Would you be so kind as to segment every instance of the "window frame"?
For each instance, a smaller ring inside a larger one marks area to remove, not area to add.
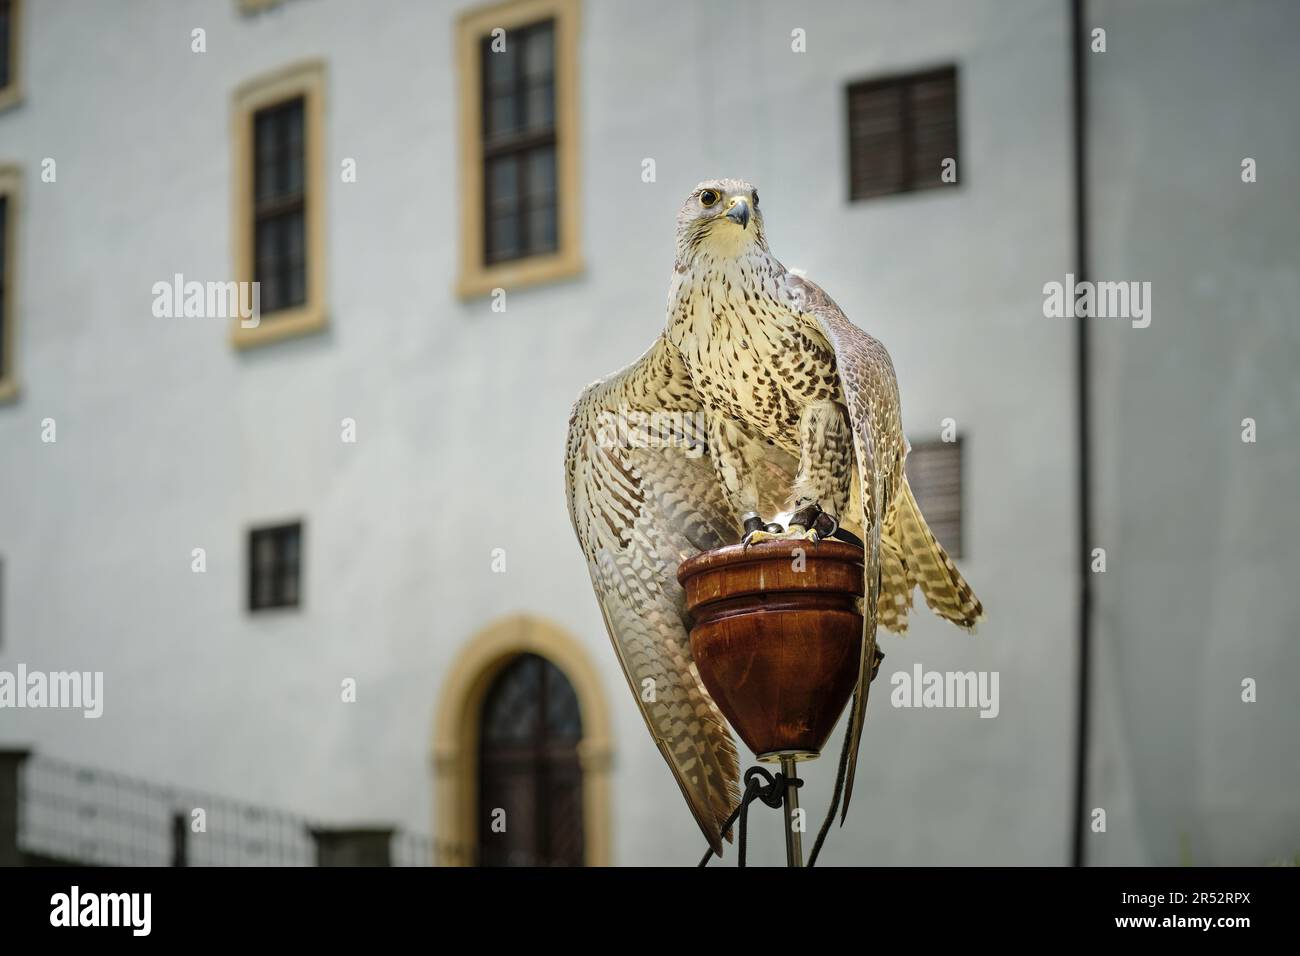
[[[961,125],[960,70],[958,63],[948,64],[852,81],[845,85],[845,127],[847,160],[846,181],[848,202],[854,203],[894,196],[907,195],[960,185],[965,180],[961,174],[954,183],[935,182],[918,183],[915,176],[914,157],[914,129],[911,90],[918,83],[951,76],[953,83],[953,158],[961,169]],[[904,167],[903,183],[898,188],[859,195],[854,193],[854,166],[857,153],[853,133],[853,107],[855,94],[865,91],[901,87],[900,106],[900,150]]]
[[[19,104],[23,98],[23,68],[21,35],[24,22],[23,0],[10,0],[9,54],[9,68],[10,78],[7,84],[0,88],[0,112]]]
[[[505,3],[471,9],[460,16],[457,27],[460,193],[460,267],[455,292],[464,299],[484,295],[496,288],[516,288],[570,277],[583,271],[579,193],[578,54],[579,0],[511,0]],[[550,20],[554,28],[554,81],[557,244],[555,250],[489,264],[486,256],[485,172],[482,40],[497,28],[509,31]]]
[[[261,316],[258,326],[246,329],[237,318],[232,320],[231,341],[236,348],[254,347],[323,330],[328,325],[325,305],[327,260],[325,198],[327,181],[324,169],[326,69],[323,61],[312,59],[245,82],[235,91],[232,102],[232,167],[234,176],[232,232],[235,281],[252,282],[255,275],[254,251],[255,203],[254,118],[259,111],[301,98],[304,102],[303,162],[306,268],[304,303]]]
[[[435,778],[435,829],[446,866],[475,866],[479,828],[479,716],[487,692],[497,674],[517,653],[534,653],[551,661],[566,677],[578,696],[583,737],[578,746],[582,772],[585,866],[600,867],[611,865],[611,774],[615,757],[613,732],[602,677],[589,659],[583,644],[548,620],[523,613],[498,619],[468,639],[443,680],[437,697],[431,757]]]
[[[23,208],[20,169],[17,165],[0,164],[0,195],[5,199],[6,209],[4,226],[5,230],[2,269],[3,323],[0,327],[0,335],[3,339],[0,355],[0,403],[15,401],[20,392],[16,360],[18,313],[17,307],[18,241],[19,223]]]

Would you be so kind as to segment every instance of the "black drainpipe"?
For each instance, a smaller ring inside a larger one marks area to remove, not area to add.
[[[1085,841],[1088,830],[1087,823],[1091,633],[1093,591],[1090,558],[1092,536],[1089,344],[1087,318],[1076,317],[1077,444],[1079,465],[1078,504],[1079,615],[1078,624],[1078,692],[1076,720],[1074,807],[1070,820],[1071,846],[1071,864],[1076,867],[1085,866]],[[1072,77],[1073,168],[1075,271],[1076,283],[1086,281],[1088,272],[1087,167],[1087,130],[1086,61],[1089,45],[1089,36],[1084,20],[1084,0],[1070,0],[1072,22],[1070,30]]]

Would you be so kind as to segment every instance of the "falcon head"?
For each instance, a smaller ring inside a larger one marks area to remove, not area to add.
[[[722,258],[740,257],[756,249],[767,250],[762,217],[759,207],[757,190],[749,183],[733,178],[701,182],[687,198],[678,214],[677,225],[678,260],[687,262],[702,254]]]

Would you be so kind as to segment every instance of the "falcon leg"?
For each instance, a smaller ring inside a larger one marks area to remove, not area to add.
[[[758,510],[759,495],[750,462],[759,460],[763,451],[751,437],[730,420],[720,416],[709,416],[709,435],[712,461],[727,498],[738,515],[745,546],[784,533],[779,524],[765,522]]]
[[[799,429],[800,445],[800,467],[792,489],[794,513],[790,521],[790,530],[806,531],[805,537],[815,542],[835,534],[839,529],[839,516],[845,514],[848,509],[853,478],[854,455],[852,434],[846,410],[835,402],[821,402],[806,406],[801,416]]]
[[[792,529],[796,527],[807,529],[809,536],[815,535],[814,541],[830,537],[839,531],[839,520],[833,515],[824,511],[816,504],[809,504],[791,516],[790,525]]]

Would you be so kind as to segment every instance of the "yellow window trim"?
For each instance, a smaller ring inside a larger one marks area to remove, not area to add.
[[[9,56],[10,82],[0,89],[0,111],[6,110],[20,103],[23,97],[22,80],[22,45],[21,38],[24,21],[23,12],[23,0],[11,0],[10,11]]]
[[[515,0],[467,11],[459,18],[457,40],[458,59],[461,224],[460,235],[461,264],[456,292],[463,298],[488,294],[496,287],[508,289],[570,277],[582,271],[579,192],[579,155],[577,47],[579,24],[579,0]],[[509,30],[547,19],[555,21],[557,208],[559,251],[489,266],[484,263],[483,168],[481,82],[479,43],[496,28]]]
[[[322,330],[327,324],[325,301],[326,245],[324,147],[325,81],[326,69],[323,61],[313,60],[294,65],[245,83],[234,92],[232,113],[233,225],[233,261],[236,281],[253,282],[253,115],[263,108],[301,96],[305,101],[304,155],[306,196],[305,219],[307,257],[305,304],[263,315],[258,326],[245,329],[237,319],[232,322],[231,342],[238,348],[258,346]]]
[[[585,865],[610,866],[610,771],[612,767],[612,739],[608,711],[599,675],[584,649],[562,629],[540,618],[521,613],[495,622],[471,639],[444,679],[436,706],[433,752],[437,806],[435,829],[445,865],[475,865],[479,835],[478,764],[480,715],[487,692],[502,669],[520,653],[534,653],[547,659],[562,671],[574,688],[579,703],[583,735],[578,747],[582,776]]]
[[[15,368],[15,351],[17,344],[17,333],[16,294],[18,221],[22,211],[21,182],[21,172],[17,166],[0,164],[0,196],[5,197],[8,205],[5,226],[6,232],[4,239],[5,260],[3,318],[3,365],[0,369],[0,403],[14,401],[20,393]]]

